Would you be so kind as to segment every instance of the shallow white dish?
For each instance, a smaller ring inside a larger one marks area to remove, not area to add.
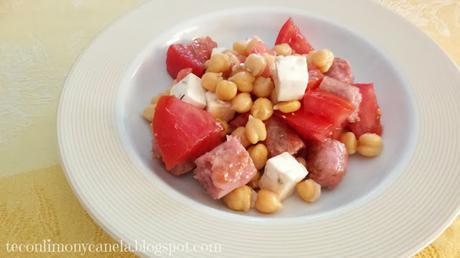
[[[223,3],[200,1],[200,11],[191,3],[170,1],[160,4],[152,2],[145,4],[117,22],[100,35],[81,57],[68,79],[61,98],[58,116],[58,134],[63,166],[76,194],[95,220],[116,238],[130,244],[144,240],[151,243],[222,243],[223,256],[293,255],[304,256],[393,256],[413,254],[439,234],[456,215],[460,203],[459,190],[460,180],[458,159],[460,139],[455,131],[460,122],[458,118],[460,92],[455,89],[460,80],[459,71],[434,43],[402,19],[373,3],[360,2],[345,12],[339,12],[341,2],[287,1],[283,7],[270,8],[265,0],[262,8],[248,7],[196,16],[223,8]],[[290,198],[281,212],[270,216],[255,213],[243,214],[231,212],[206,196],[199,185],[191,177],[177,178],[167,174],[159,163],[151,159],[150,130],[139,114],[152,96],[169,86],[171,80],[167,74],[164,63],[166,46],[178,40],[187,40],[196,36],[210,35],[221,45],[230,46],[233,41],[256,35],[271,43],[283,21],[290,15],[317,48],[329,48],[352,63],[356,82],[376,82],[377,95],[383,111],[385,150],[381,157],[369,161],[353,157],[344,181],[338,188],[326,193],[315,205],[305,205],[295,197]],[[173,8],[182,22],[175,21],[163,11]],[[184,256],[196,255],[202,257],[213,253],[180,254]],[[240,6],[237,0],[231,7]]]

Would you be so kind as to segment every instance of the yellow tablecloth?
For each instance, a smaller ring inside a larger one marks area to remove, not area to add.
[[[58,162],[55,121],[58,97],[67,73],[78,56],[94,37],[99,32],[114,19],[139,4],[142,0],[113,0],[109,1],[97,0],[0,0],[0,257],[10,256],[15,257],[22,256],[17,253],[8,253],[5,245],[13,243],[34,243],[49,239],[58,243],[115,243],[100,227],[95,224],[82,208],[69,187]],[[456,63],[460,65],[460,0],[379,0],[380,3],[405,17],[431,36],[450,56]],[[460,257],[460,218],[438,239],[417,256],[421,257]],[[116,256],[134,256],[129,253],[91,253],[91,256],[111,257]],[[66,255],[80,256],[80,253],[66,253]],[[43,253],[38,256],[49,256]]]

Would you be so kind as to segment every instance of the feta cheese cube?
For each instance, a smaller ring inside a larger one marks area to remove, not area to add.
[[[279,101],[288,101],[301,99],[304,95],[309,79],[308,75],[308,71],[307,60],[305,56],[296,56],[292,55],[290,56],[277,56],[275,60],[274,77],[275,85],[275,89],[276,99]]]
[[[234,116],[235,115],[235,111],[231,108],[231,103],[225,101],[219,100],[215,94],[211,92],[206,92],[205,94],[207,105],[206,110],[213,115],[213,117],[226,121],[227,121],[231,120]]]
[[[286,152],[282,153],[269,159],[266,164],[264,173],[259,182],[260,188],[266,189],[274,192],[278,194],[281,200],[292,194],[293,190],[298,182],[299,182],[309,174],[306,168],[296,160],[293,156]]]
[[[201,85],[201,79],[193,73],[190,73],[180,81],[175,84],[171,89],[170,94],[175,96],[178,98],[199,108],[204,108],[206,105],[205,91]]]

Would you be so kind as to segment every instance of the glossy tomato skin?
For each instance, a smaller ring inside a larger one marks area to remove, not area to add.
[[[314,50],[310,44],[294,23],[292,19],[293,18],[289,18],[283,25],[280,30],[276,39],[275,44],[280,44],[285,43],[289,44],[294,51],[299,54],[306,54],[312,50]]]
[[[303,108],[295,112],[287,114],[276,111],[275,115],[279,117],[283,120],[300,135],[302,139],[306,140],[310,140],[322,142],[323,141],[330,137],[334,128],[333,124],[325,119],[319,116],[306,111]]]
[[[168,72],[172,78],[176,78],[179,72],[180,71],[186,68],[191,68],[194,74],[201,77],[205,69],[204,65],[205,61],[209,59],[213,48],[217,47],[217,43],[213,41],[210,37],[205,37],[194,39],[190,44],[174,44],[170,45],[167,51],[166,64]]]
[[[153,133],[161,156],[168,171],[180,164],[194,160],[199,156],[211,150],[223,141],[223,127],[205,110],[199,109],[190,104],[184,102],[173,96],[163,96],[158,100],[153,122]]]
[[[358,83],[353,85],[358,87],[362,96],[362,100],[359,107],[359,121],[349,124],[349,129],[358,137],[365,133],[374,133],[380,135],[383,133],[383,128],[380,120],[381,116],[381,111],[379,106],[377,100],[373,83]]]
[[[332,93],[320,90],[314,90],[306,93],[302,101],[302,108],[306,111],[315,114],[324,118],[332,123],[336,127],[340,127],[343,123],[350,115],[354,110],[353,105],[347,100],[336,95]]]

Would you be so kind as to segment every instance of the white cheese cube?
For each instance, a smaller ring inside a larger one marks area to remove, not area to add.
[[[307,60],[305,56],[296,56],[293,55],[289,56],[277,56],[275,60],[274,76],[275,86],[275,92],[277,101],[288,101],[301,99],[304,95],[309,79],[308,75],[308,71]]]
[[[229,49],[222,47],[215,47],[217,48],[213,48],[211,54],[211,56],[218,53],[223,53],[227,50]]]
[[[205,91],[201,85],[201,79],[193,73],[190,73],[180,81],[175,84],[171,89],[171,93],[170,94],[175,96],[178,98],[199,108],[204,108],[206,105]]]
[[[231,120],[234,116],[235,115],[235,111],[231,108],[231,103],[220,100],[217,97],[214,93],[210,92],[206,92],[205,94],[207,105],[206,110],[216,118],[226,121],[227,121]]]
[[[308,172],[306,168],[301,164],[291,155],[287,151],[269,159],[266,164],[265,168],[264,173],[259,182],[260,188],[266,189],[274,192],[278,194],[281,200],[285,199],[287,196],[291,195],[297,183],[307,176]]]

